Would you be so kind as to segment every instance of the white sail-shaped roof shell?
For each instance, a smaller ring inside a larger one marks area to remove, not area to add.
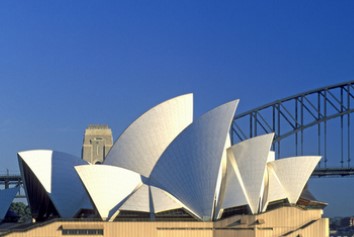
[[[156,187],[152,186],[150,186],[153,208],[155,213],[157,213],[180,208],[184,208],[188,210],[189,209],[171,195],[164,191]]]
[[[271,146],[273,140],[274,134],[265,134],[267,135],[258,136],[244,141],[233,146],[229,149],[233,152],[229,153],[236,162],[241,177],[242,183],[245,188],[247,200],[252,213],[255,214],[261,211],[262,207],[261,206],[263,196],[264,184],[264,178],[266,167],[267,162],[270,157],[269,153]],[[231,184],[228,188],[232,188]]]
[[[122,205],[119,209],[121,210],[128,211],[150,212],[151,212],[151,204],[149,186],[144,184],[142,186],[131,195],[129,197]]]
[[[280,182],[286,191],[289,202],[295,204],[298,200],[308,180],[319,161],[321,157],[317,156],[304,156],[302,157],[296,157],[280,159],[269,163],[269,165],[274,171]]]
[[[154,107],[142,115],[136,120],[125,130],[112,147],[104,162],[107,165],[112,165],[128,169],[136,172],[146,177],[148,177],[156,163],[168,145],[174,140],[177,135],[193,121],[193,94],[186,94],[166,101]]]
[[[267,164],[268,182],[266,193],[267,193],[265,203],[266,203],[264,207],[263,206],[263,211],[265,211],[269,203],[279,200],[285,199],[289,196],[288,195],[284,187],[281,183],[275,172],[270,164]]]
[[[221,160],[217,181],[215,195],[215,202],[214,215],[213,219],[219,219],[223,211],[222,208],[222,204],[224,197],[225,191],[225,187],[226,183],[225,180],[227,177],[228,159],[227,150],[231,145],[230,133],[227,137],[223,153]]]
[[[234,158],[229,155],[228,157],[228,161],[226,175],[224,194],[224,197],[222,203],[222,209],[226,209],[228,208],[246,205],[248,205],[248,200],[246,194],[246,190],[242,181],[238,166]],[[229,148],[228,153],[232,152]]]
[[[135,192],[128,198],[120,208],[120,210],[133,211],[147,212],[151,213],[155,213],[182,208],[187,208],[180,202],[171,195],[159,188],[153,186],[149,186],[144,184]]]
[[[74,167],[75,168],[87,190],[99,214],[103,220],[112,220],[118,213],[119,208],[129,196],[135,192],[142,184],[141,176],[135,172],[122,168],[113,166],[101,165],[86,165]]]
[[[191,208],[194,213],[200,218],[209,220],[213,218],[214,205],[214,201],[221,160],[224,153],[226,140],[227,140],[230,127],[236,108],[238,101],[233,101],[216,108],[206,113],[183,131],[170,145],[161,156],[150,176],[152,184],[165,190],[173,195],[185,205]]]
[[[32,208],[38,212],[34,215],[44,219],[50,216],[73,217],[82,209],[96,209],[103,220],[113,220],[122,211],[131,211],[151,213],[158,213],[182,208],[201,220],[214,220],[220,218],[225,209],[248,205],[251,213],[255,214],[266,210],[269,203],[286,198],[292,203],[296,203],[307,181],[321,157],[303,157],[275,160],[275,153],[270,151],[274,134],[262,135],[231,146],[229,132],[238,101],[233,101],[211,110],[192,123],[193,115],[193,94],[187,94],[165,101],[146,112],[130,125],[117,140],[102,165],[89,165],[84,161],[68,154],[46,150],[19,152],[18,157],[25,188],[29,184],[32,201],[37,205]]]
[[[1,221],[5,218],[6,214],[9,209],[12,202],[18,192],[19,192],[20,188],[21,187],[17,187],[13,188],[9,188],[1,190],[0,191],[0,221]]]
[[[87,162],[79,158],[65,153],[48,150],[32,150],[18,153],[19,162],[24,182],[25,189],[26,191],[26,182],[30,182],[24,178],[22,161],[28,166],[39,181],[41,185],[47,193],[50,199],[61,217],[66,218],[74,217],[80,209],[93,209],[85,190],[73,166],[87,164]]]
[[[269,151],[267,162],[271,162],[275,160],[275,152],[273,151]]]

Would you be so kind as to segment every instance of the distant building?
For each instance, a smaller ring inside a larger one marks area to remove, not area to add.
[[[354,225],[354,217],[345,217],[341,219],[341,227],[353,227]]]
[[[102,164],[106,156],[111,148],[113,144],[112,132],[110,128],[106,125],[90,125],[85,131],[84,139],[83,143],[82,152],[82,159],[92,164]]]

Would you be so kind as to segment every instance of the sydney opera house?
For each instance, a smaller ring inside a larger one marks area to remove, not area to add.
[[[199,118],[193,119],[193,94],[187,94],[166,101],[150,109],[133,122],[120,136],[115,142],[102,164],[91,164],[82,159],[65,153],[48,150],[35,150],[19,152],[18,159],[28,201],[35,224],[29,230],[8,233],[8,236],[61,236],[65,235],[88,236],[160,236],[233,236],[237,237],[270,236],[328,236],[328,219],[322,217],[324,204],[315,200],[305,185],[321,157],[309,156],[276,159],[271,149],[274,134],[263,135],[235,144],[231,144],[229,131],[239,100],[232,101],[210,110]]]

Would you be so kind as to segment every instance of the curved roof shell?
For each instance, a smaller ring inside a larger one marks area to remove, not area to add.
[[[221,209],[225,209],[239,206],[248,205],[248,199],[246,195],[246,190],[242,181],[238,166],[235,160],[232,156],[228,156],[227,168],[226,173],[225,182],[224,195],[221,206]],[[228,152],[233,152],[230,150],[228,150]]]
[[[216,195],[217,181],[219,174],[221,160],[225,150],[225,146],[233,116],[237,107],[238,101],[232,101],[216,108],[208,112],[188,126],[168,147],[162,155],[151,174],[150,178],[153,185],[163,189],[170,193],[192,210],[199,218],[209,220],[213,218],[214,206],[214,199]]]
[[[34,204],[40,214],[50,209],[48,216],[58,214],[62,217],[73,217],[80,209],[95,208],[103,220],[113,220],[122,211],[130,211],[156,213],[183,208],[192,215],[202,220],[217,220],[225,209],[248,205],[251,213],[255,214],[266,210],[269,203],[286,198],[292,203],[296,203],[311,173],[321,157],[300,157],[275,160],[275,154],[270,150],[274,134],[261,135],[231,146],[229,135],[230,126],[239,100],[232,101],[209,111],[192,123],[193,111],[193,94],[187,94],[165,101],[146,112],[129,126],[114,144],[103,165],[89,165],[84,161],[68,154],[46,150],[37,150],[18,153],[20,167],[30,205]]]
[[[258,136],[251,139],[246,140],[233,146],[229,148],[229,154],[230,158],[235,160],[238,170],[236,173],[239,173],[242,184],[241,185],[245,190],[245,195],[247,198],[250,209],[253,214],[261,212],[264,187],[264,178],[266,169],[266,165],[268,160],[271,156],[269,154],[274,135],[275,134],[265,134],[267,135]],[[227,188],[233,188],[231,183]]]
[[[317,156],[304,156],[300,157],[295,157],[279,159],[269,163],[269,168],[273,170],[280,182],[284,188],[288,198],[289,202],[295,204],[298,200],[306,184],[312,173],[319,161],[320,161],[321,157]]]
[[[274,201],[285,199],[289,196],[288,195],[284,187],[281,183],[275,172],[271,166],[270,164],[267,164],[268,183],[267,187],[265,205],[263,209],[263,211],[265,211],[268,204]]]
[[[73,166],[86,164],[88,163],[79,158],[65,153],[48,150],[31,150],[31,151],[18,152],[18,158],[25,189],[27,195],[31,196],[33,194],[29,194],[28,185],[36,186],[40,189],[43,188],[55,207],[61,217],[66,218],[74,217],[80,209],[93,209],[88,196]],[[31,172],[24,168],[24,162]],[[28,197],[31,206],[31,201],[32,197]],[[35,178],[30,176],[35,175]]]
[[[117,166],[134,171],[146,177],[148,177],[159,158],[169,144],[174,140],[177,135],[193,121],[193,94],[187,94],[185,95],[179,96],[166,101],[152,108],[142,115],[136,120],[125,130],[112,147],[103,164]]]
[[[150,192],[149,187],[148,185],[143,184],[139,189],[134,192],[122,205],[119,209],[119,210],[132,211],[147,212],[151,212],[152,208],[151,207],[151,196]]]
[[[129,196],[133,194],[142,184],[141,176],[135,172],[122,168],[113,166],[101,165],[84,165],[75,167],[75,168],[87,190],[99,214],[103,220],[113,220],[118,213],[119,208]]]
[[[152,197],[152,201],[154,213],[157,213],[176,209],[181,208],[186,208],[188,211],[188,208],[184,206],[184,205],[171,195],[165,191],[156,187],[152,186],[150,186],[151,195]]]
[[[152,213],[156,213],[171,210],[182,208],[185,206],[171,195],[162,189],[144,184],[133,194],[124,203],[120,208],[120,210],[135,211],[147,212]]]

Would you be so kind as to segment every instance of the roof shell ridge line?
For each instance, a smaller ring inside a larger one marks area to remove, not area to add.
[[[188,93],[186,94],[182,94],[178,96],[165,100],[157,104],[144,112],[139,116],[131,123],[125,129],[114,142],[112,147],[118,142],[121,137],[133,124],[147,113],[151,111],[157,107],[165,103],[181,97],[187,96],[191,96],[192,98],[192,103],[193,101],[193,93]],[[110,152],[106,155],[108,156]]]

